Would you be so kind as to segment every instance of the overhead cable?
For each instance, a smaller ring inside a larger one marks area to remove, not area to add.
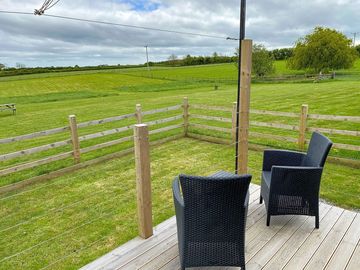
[[[178,34],[196,36],[210,38],[218,39],[233,40],[237,40],[237,39],[229,37],[205,34],[192,32],[180,31],[174,30],[143,26],[126,24],[110,22],[97,20],[86,19],[59,15],[47,14],[42,13],[41,15],[47,17],[57,18],[60,19],[78,21],[92,23],[107,25],[117,26],[136,29],[145,30],[164,32],[176,34]],[[4,10],[0,10],[0,13],[11,14],[29,15],[33,15],[33,13],[26,12],[10,11]]]

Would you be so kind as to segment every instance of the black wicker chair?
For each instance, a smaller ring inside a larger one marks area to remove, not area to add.
[[[224,172],[221,172],[209,177],[205,177],[182,175],[174,179],[173,186],[173,192],[176,215],[178,238],[179,254],[181,265],[181,269],[188,267],[213,266],[236,266],[245,269],[245,257],[244,253],[245,243],[245,230],[248,202],[248,190],[251,179],[251,175],[236,175]]]
[[[267,226],[269,226],[271,215],[302,215],[315,216],[315,227],[319,229],[319,196],[320,182],[324,164],[333,142],[320,133],[314,132],[311,138],[307,153],[279,150],[265,150],[264,154],[260,200],[260,204],[264,199],[267,212]]]

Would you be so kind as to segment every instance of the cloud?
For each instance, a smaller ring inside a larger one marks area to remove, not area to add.
[[[0,62],[13,66],[17,61],[30,66],[83,65],[145,63],[145,44],[149,46],[150,61],[165,60],[171,53],[181,57],[187,54],[196,55],[209,55],[215,51],[222,54],[232,55],[237,44],[233,41],[170,33],[88,23],[41,16],[0,14]],[[224,37],[230,36],[234,37],[238,36],[239,22],[239,0],[186,0],[180,1],[176,0],[105,0],[101,1],[89,0],[66,1],[62,0],[46,13],[51,14],[164,29],[199,33]],[[247,1],[247,19],[246,36],[271,48],[292,46],[298,38],[310,32],[314,27],[319,25],[334,28],[343,32],[350,37],[352,32],[360,32],[360,0],[298,0],[294,1],[276,0],[259,0],[257,1]],[[38,0],[16,1],[0,0],[0,9],[29,12],[41,6],[42,1]]]

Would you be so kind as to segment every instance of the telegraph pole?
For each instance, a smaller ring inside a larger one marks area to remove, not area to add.
[[[148,45],[144,46],[146,50],[146,54],[147,64],[147,69],[150,77],[150,68],[149,64],[148,51]]]
[[[241,63],[242,42],[245,38],[245,31],[246,9],[246,0],[240,0],[240,22],[239,37],[238,39],[239,43],[238,72],[238,85],[237,94],[236,123],[236,130],[235,151],[235,174],[239,173],[238,163],[239,157],[239,148],[238,150],[239,142],[239,128],[240,120],[239,122],[240,102],[241,82],[240,78],[242,70]],[[231,38],[226,38],[229,39],[233,39]]]
[[[353,32],[351,33],[353,36],[353,45],[355,48],[356,44],[356,35],[359,33],[357,32]]]

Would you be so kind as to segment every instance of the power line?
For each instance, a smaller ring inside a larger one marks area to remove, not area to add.
[[[210,38],[218,39],[233,40],[237,40],[237,39],[229,37],[224,36],[220,36],[205,34],[192,32],[180,31],[150,27],[134,25],[117,23],[110,22],[104,21],[87,19],[72,17],[58,15],[46,14],[42,14],[42,16],[55,18],[67,20],[78,21],[92,23],[107,25],[117,26],[136,29],[142,30],[146,30],[162,32],[177,34],[186,35],[196,36]],[[8,14],[29,15],[35,15],[32,13],[26,12],[12,11],[4,10],[0,10],[0,13]]]

